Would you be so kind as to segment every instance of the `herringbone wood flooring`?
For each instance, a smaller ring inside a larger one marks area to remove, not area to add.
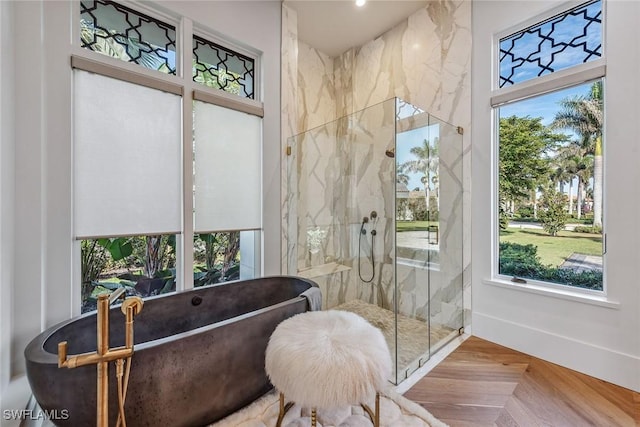
[[[405,397],[422,405],[436,417],[453,427],[511,426],[530,427],[544,426],[565,427],[600,426],[604,427],[623,426],[640,426],[640,394],[632,391],[475,337],[470,337],[465,342],[406,393]]]

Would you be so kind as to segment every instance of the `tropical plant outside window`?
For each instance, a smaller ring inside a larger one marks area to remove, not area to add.
[[[82,311],[96,310],[97,304],[97,297],[100,293],[109,292],[121,287],[125,287],[127,296],[137,295],[143,297],[163,294],[175,290],[176,280],[176,235],[157,235],[153,236],[137,236],[81,240]]]
[[[514,100],[496,109],[498,118],[498,214],[499,218],[498,273],[518,282],[530,280],[603,291],[603,78],[590,82],[551,92],[534,93],[523,100]],[[602,56],[601,1],[596,1],[577,7],[513,35],[500,39],[500,87],[535,79],[560,69],[569,69]]]
[[[137,236],[81,240],[82,308],[82,313],[96,309],[97,297],[100,293],[112,291],[120,287],[124,287],[128,296],[136,295],[143,297],[158,295],[175,291],[176,287],[176,235],[161,235],[157,236]],[[240,279],[240,231],[194,235],[194,262],[193,271],[195,287]]]
[[[231,232],[202,233],[194,235],[194,287],[196,287],[240,279],[240,231],[233,231]]]

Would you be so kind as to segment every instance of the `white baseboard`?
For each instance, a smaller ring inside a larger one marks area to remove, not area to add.
[[[487,340],[539,358],[586,374],[640,393],[640,357],[623,353],[549,332],[495,317],[490,315],[474,312],[472,321],[474,335]]]

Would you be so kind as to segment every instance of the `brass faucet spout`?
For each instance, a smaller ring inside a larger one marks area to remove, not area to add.
[[[110,305],[119,298],[124,295],[125,291],[125,287],[121,287],[109,294],[109,305]]]
[[[133,354],[133,349],[124,347],[120,347],[115,349],[111,349],[103,355],[99,355],[94,352],[77,355],[67,358],[59,367],[65,367],[72,369],[83,366],[101,363],[107,363],[119,359],[131,357]]]

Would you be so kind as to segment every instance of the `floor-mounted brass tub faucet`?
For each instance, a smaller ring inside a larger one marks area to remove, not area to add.
[[[109,416],[108,411],[108,362],[116,361],[116,373],[118,380],[118,390],[119,410],[118,423],[126,427],[124,416],[124,402],[130,369],[132,355],[134,351],[133,326],[133,317],[142,311],[143,302],[141,298],[137,297],[126,298],[122,304],[121,309],[125,316],[125,346],[112,349],[109,349],[109,305],[124,293],[124,288],[120,288],[110,294],[105,293],[98,295],[97,318],[97,351],[78,355],[67,356],[67,341],[59,342],[58,347],[58,368],[65,367],[71,369],[81,366],[97,364],[97,427],[108,427]],[[124,373],[124,362],[126,358],[126,373]]]

